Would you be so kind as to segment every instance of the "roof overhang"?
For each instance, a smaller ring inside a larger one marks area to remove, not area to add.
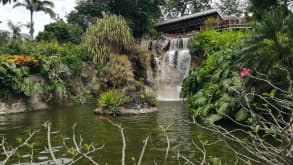
[[[208,10],[201,12],[185,16],[173,19],[172,19],[165,21],[155,24],[156,27],[164,26],[166,25],[173,24],[178,22],[187,21],[185,20],[195,19],[203,16],[207,16],[212,14],[216,14],[220,16],[223,20],[224,18],[221,14],[217,9],[211,9],[209,10]]]

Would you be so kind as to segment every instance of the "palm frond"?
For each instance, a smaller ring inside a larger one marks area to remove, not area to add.
[[[23,8],[29,9],[29,6],[25,3],[21,3],[20,2],[16,3],[13,7],[14,8],[21,7],[25,7]]]
[[[41,1],[40,4],[40,6],[44,6],[48,7],[53,8],[55,7],[54,3],[50,1]]]
[[[51,8],[43,7],[44,6],[40,7],[39,7],[38,11],[41,11],[45,13],[45,14],[49,14],[51,18],[53,18],[57,15],[56,14]]]

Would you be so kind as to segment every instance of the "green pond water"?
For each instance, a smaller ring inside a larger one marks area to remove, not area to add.
[[[159,104],[159,112],[144,115],[113,117],[107,117],[115,123],[120,123],[125,129],[126,140],[127,144],[126,151],[126,165],[134,164],[133,159],[138,160],[143,144],[143,140],[148,136],[150,137],[143,160],[143,165],[160,164],[174,165],[186,163],[182,160],[178,161],[177,156],[178,151],[186,157],[192,160],[200,160],[201,154],[195,148],[192,143],[192,139],[198,144],[199,140],[211,142],[217,140],[217,135],[198,127],[193,124],[188,123],[191,119],[188,111],[181,102],[163,102]],[[29,129],[42,129],[41,125],[46,121],[50,120],[53,124],[52,142],[58,158],[67,158],[62,145],[60,136],[72,137],[72,125],[77,122],[76,133],[81,135],[86,142],[92,142],[99,145],[105,145],[103,149],[91,155],[99,164],[120,165],[122,142],[119,130],[111,125],[105,118],[94,115],[93,110],[97,107],[94,105],[84,105],[86,106],[62,107],[55,107],[50,110],[45,111],[33,112],[3,116],[0,116],[0,135],[4,135],[11,145],[16,145],[16,137],[26,137]],[[34,151],[34,160],[35,164],[51,164],[47,161],[51,158],[44,148],[47,146],[46,132],[43,128],[33,139],[36,144]],[[225,164],[234,164],[234,160],[232,152],[223,144],[215,144],[207,148],[209,157],[216,157],[223,160]],[[164,133],[160,130],[160,126],[166,127],[171,124],[168,134],[170,141],[170,151],[167,161],[163,163],[167,145]],[[21,150],[21,163],[29,162],[30,150]],[[19,158],[14,157],[9,164],[17,164]],[[76,164],[90,164],[88,161],[84,160]]]

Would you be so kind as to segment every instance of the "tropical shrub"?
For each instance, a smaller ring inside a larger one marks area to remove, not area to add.
[[[29,68],[26,66],[16,67],[16,65],[15,64],[11,64],[0,58],[0,89],[1,91],[0,96],[2,97],[6,97],[12,94],[19,94],[25,96],[31,96],[34,91],[38,89],[39,85],[39,84],[33,82],[29,76],[29,72],[30,72]]]
[[[134,80],[133,70],[131,62],[129,61],[127,56],[125,55],[111,55],[110,57],[110,61],[107,63],[105,65],[98,74],[98,76],[102,84],[104,85],[105,89],[114,88],[119,88],[124,86],[128,83]]]
[[[146,50],[140,46],[136,44],[133,44],[128,47],[127,52],[130,61],[131,61],[133,68],[136,81],[137,80],[144,79],[146,80],[147,76],[147,71],[151,66],[151,54]]]
[[[261,21],[257,22],[254,32],[254,35],[246,39],[245,49],[241,51],[238,61],[244,66],[252,68],[263,73],[270,73],[274,70],[274,66],[279,65],[285,66],[289,69],[291,68],[293,61],[292,57],[293,51],[293,35],[292,31],[293,25],[293,13],[289,13],[281,9],[278,8],[265,13]]]
[[[4,32],[0,32],[0,46],[4,45],[8,42],[9,38],[8,39],[8,34]]]
[[[57,40],[60,44],[65,43],[80,44],[83,31],[82,29],[77,26],[70,24],[68,24],[62,21],[60,21],[46,25],[44,31],[39,33],[37,37],[36,36],[36,40],[41,41],[53,41]]]
[[[120,91],[116,89],[112,89],[100,95],[99,100],[98,98],[98,103],[99,107],[110,110],[114,115],[118,113],[119,109],[119,107],[126,103],[127,101],[127,99],[125,95]]]
[[[117,54],[118,53],[123,49],[133,42],[133,37],[127,23],[124,18],[120,16],[104,14],[102,18],[97,20],[97,23],[89,28],[86,33],[84,39],[84,43],[89,52],[93,55],[93,61],[95,62],[102,63],[107,62],[109,58],[111,53]]]
[[[144,89],[141,91],[140,99],[145,103],[146,103],[151,106],[156,106],[157,104],[157,97],[153,91]]]
[[[1,55],[0,57],[5,61],[10,64],[14,64],[18,66],[34,66],[38,64],[39,64],[40,60],[36,58],[31,56],[21,55]]]
[[[206,59],[200,66],[200,67],[190,72],[183,84],[182,95],[188,98],[188,103],[189,107],[194,113],[198,117],[208,122],[212,123],[223,119],[227,115],[242,121],[246,119],[242,115],[242,111],[239,104],[240,99],[237,94],[236,91],[240,89],[244,81],[239,76],[240,65],[234,62],[238,58],[237,55],[244,46],[243,38],[249,35],[249,32],[233,31],[217,32],[213,30],[199,33],[197,38],[190,42],[191,52],[195,55],[202,53]]]

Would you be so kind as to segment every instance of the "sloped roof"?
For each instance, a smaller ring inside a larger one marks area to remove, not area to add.
[[[172,19],[158,23],[154,26],[161,26],[170,24],[182,21],[191,19],[203,16],[212,14],[216,13],[217,14],[221,17],[224,18],[221,14],[217,9],[209,9],[211,10],[207,10],[202,12],[196,13],[189,15],[173,19]]]

